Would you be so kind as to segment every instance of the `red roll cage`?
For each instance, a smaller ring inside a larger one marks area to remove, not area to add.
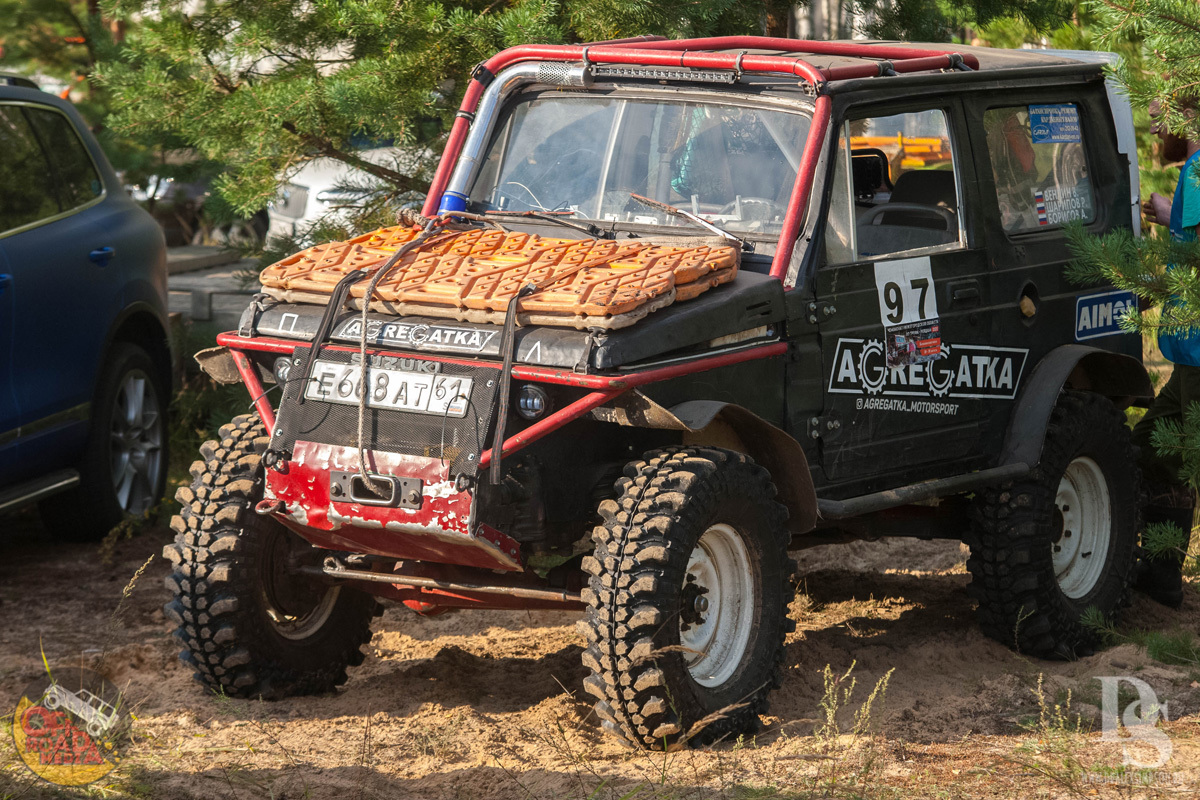
[[[808,82],[816,95],[811,131],[803,152],[770,272],[775,279],[783,280],[811,192],[815,167],[823,146],[831,112],[830,99],[822,90],[826,82],[912,72],[963,67],[978,70],[978,60],[972,55],[919,47],[801,40],[750,36],[730,36],[677,40],[643,37],[578,45],[524,45],[506,49],[480,64],[474,71],[429,190],[423,211],[427,217],[436,214],[453,168],[459,156],[481,96],[491,76],[512,65],[524,61],[561,61],[739,71],[743,73],[790,75]],[[790,54],[820,55],[878,59],[867,63],[821,68],[793,55],[765,55],[721,50],[767,50]]]
[[[474,70],[423,207],[424,215],[435,216],[483,92],[492,77],[505,68],[522,61],[560,61],[722,70],[798,77],[810,85],[815,96],[811,133],[804,147],[770,275],[783,281],[812,189],[813,179],[831,117],[831,99],[823,89],[828,82],[941,69],[979,69],[975,55],[908,46],[796,40],[746,35],[675,40],[646,36],[578,45],[525,45],[509,48],[484,61]],[[788,345],[778,342],[718,355],[705,356],[674,365],[615,375],[583,375],[563,370],[513,365],[513,378],[572,386],[591,390],[576,401],[503,441],[502,457],[520,449],[633,387],[755,359],[785,355]],[[274,428],[275,416],[258,375],[244,351],[290,354],[297,342],[263,337],[248,338],[225,332],[217,337],[218,344],[229,347],[239,373],[268,432]],[[820,68],[793,54],[872,59],[866,63]],[[442,356],[422,354],[422,358],[437,361],[455,361]],[[736,52],[765,49],[788,55]],[[480,469],[490,461],[491,450],[481,455]],[[353,349],[327,344],[324,349]]]

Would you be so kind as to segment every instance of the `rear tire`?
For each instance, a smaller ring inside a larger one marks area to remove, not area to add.
[[[170,521],[176,540],[162,551],[175,567],[165,581],[174,596],[163,611],[178,626],[173,634],[186,646],[179,658],[196,670],[195,678],[211,688],[231,696],[271,699],[330,691],[347,680],[346,668],[363,662],[362,648],[371,638],[370,621],[381,609],[373,596],[347,587],[330,585],[294,574],[290,567],[304,563],[320,564],[321,553],[276,521],[254,513],[254,505],[262,498],[264,481],[260,458],[270,440],[261,422],[253,415],[242,415],[220,429],[220,442],[209,441],[200,448],[204,459],[192,464],[193,483],[176,492],[183,509]]]
[[[101,539],[127,515],[142,515],[161,500],[164,493],[167,467],[167,437],[166,426],[168,378],[160,374],[153,360],[142,348],[127,342],[115,343],[104,364],[92,410],[91,425],[85,452],[78,465],[81,481],[79,487],[40,502],[39,509],[45,525],[59,537],[71,541],[93,541]]]
[[[987,635],[1019,651],[1042,657],[1071,659],[1091,652],[1098,637],[1081,622],[1086,609],[1094,608],[1113,621],[1121,608],[1133,576],[1137,553],[1140,475],[1125,418],[1108,399],[1095,394],[1063,391],[1052,413],[1040,461],[1025,479],[980,491],[975,498],[968,564],[972,579],[969,591],[977,601],[979,625]]]
[[[582,659],[591,672],[583,686],[599,700],[594,707],[606,730],[639,746],[671,748],[687,742],[704,743],[755,729],[771,690],[779,685],[785,635],[795,627],[786,615],[794,563],[787,555],[786,509],[775,501],[775,488],[767,471],[742,454],[710,447],[681,447],[655,451],[628,466],[617,486],[619,497],[600,505],[603,524],[594,530],[595,554],[584,559],[583,568],[592,576],[582,595],[588,609],[580,627],[590,641]]]

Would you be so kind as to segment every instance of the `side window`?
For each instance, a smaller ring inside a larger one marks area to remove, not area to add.
[[[58,214],[61,210],[55,193],[53,173],[21,107],[13,105],[0,105],[0,186],[4,187],[0,194],[0,233]]]
[[[957,170],[946,113],[939,108],[887,116],[847,120],[839,129],[838,156],[834,164],[832,201],[827,220],[826,253],[829,263],[840,263],[914,251],[962,244]]]
[[[1095,204],[1087,166],[1078,108],[1071,103],[1013,106],[988,109],[984,115],[987,142],[1003,227],[1006,232],[1033,231],[1078,220],[1087,223],[1095,220]]]
[[[70,210],[86,203],[101,195],[102,185],[91,158],[69,119],[56,111],[25,106],[25,112],[44,149],[49,155],[57,174],[57,187],[62,211]]]

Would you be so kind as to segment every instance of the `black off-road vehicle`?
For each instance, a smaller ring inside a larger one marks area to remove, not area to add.
[[[644,747],[712,740],[754,726],[780,676],[794,568],[788,550],[861,538],[916,536],[966,540],[980,624],[989,635],[1032,655],[1069,658],[1091,647],[1084,609],[1115,614],[1129,584],[1137,550],[1139,476],[1121,408],[1152,398],[1137,336],[1122,333],[1117,321],[1137,304],[1129,293],[1069,284],[1064,225],[1077,220],[1095,234],[1139,224],[1129,109],[1108,93],[1101,66],[1062,54],[861,42],[813,42],[746,37],[680,41],[647,38],[583,46],[524,46],[504,51],[476,68],[423,214],[403,227],[301,255],[274,268],[272,286],[201,361],[215,378],[246,383],[257,408],[203,447],[173,526],[170,616],[201,681],[233,695],[270,697],[332,690],[360,660],[381,596],[426,614],[460,608],[581,608],[588,690],[606,729]],[[531,240],[560,259],[550,271],[525,270]],[[643,270],[633,289],[620,270]],[[682,265],[654,272],[669,254]],[[580,283],[589,268],[610,277]]]

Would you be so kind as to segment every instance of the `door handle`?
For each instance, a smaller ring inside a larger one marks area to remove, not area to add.
[[[115,256],[115,250],[111,247],[106,246],[98,249],[92,250],[89,254],[89,259],[100,266],[105,267],[110,260]]]
[[[978,284],[974,281],[963,281],[950,284],[950,291],[951,301],[953,305],[972,306],[979,305],[981,298]]]
[[[0,274],[0,294],[12,283],[12,274]]]

